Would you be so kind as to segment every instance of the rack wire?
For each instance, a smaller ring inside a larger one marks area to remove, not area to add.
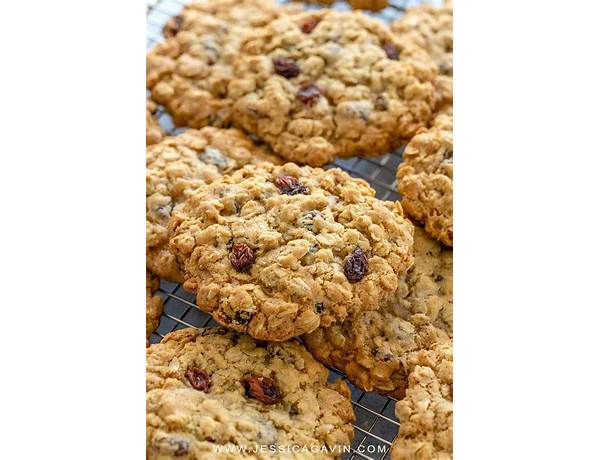
[[[356,418],[354,426],[355,436],[349,453],[343,455],[343,459],[354,459],[381,460],[390,458],[390,447],[398,432],[399,424],[394,412],[396,400],[370,392],[365,392],[353,385],[342,372],[329,366],[329,381],[344,379],[351,390],[353,406]],[[164,312],[160,319],[160,323],[155,332],[149,338],[150,343],[157,343],[169,332],[188,327],[198,328],[219,326],[210,315],[200,310],[194,303],[194,295],[184,290],[181,285],[162,280],[157,294],[164,298]],[[402,149],[376,158],[354,158],[338,160],[329,167],[339,167],[354,177],[365,179],[376,191],[377,197],[384,200],[396,200],[400,198],[395,185],[395,172],[402,159]],[[178,13],[187,1],[183,0],[147,0],[147,49],[163,40],[162,29],[167,20]],[[391,0],[389,7],[377,13],[365,12],[365,13],[389,22],[401,16],[407,7],[414,6],[422,2],[411,0]],[[174,126],[170,117],[160,106],[156,113],[157,119],[168,134],[176,134],[184,130]],[[350,9],[346,3],[337,2],[331,7],[342,10]],[[320,8],[315,5],[308,5],[308,8]],[[278,0],[286,4],[287,0]],[[440,3],[434,1],[428,3]]]

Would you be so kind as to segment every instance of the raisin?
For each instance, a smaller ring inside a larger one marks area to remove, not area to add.
[[[364,277],[367,272],[368,268],[368,261],[366,256],[360,248],[356,248],[353,253],[346,258],[344,266],[344,273],[347,279],[351,282],[358,282]]]
[[[324,310],[324,306],[323,303],[318,303],[314,305],[316,306],[315,307],[316,311],[318,314],[322,314]]]
[[[284,57],[273,59],[274,68],[276,73],[288,79],[298,76],[300,73],[300,69],[294,60]]]
[[[303,33],[307,34],[311,33],[318,24],[320,22],[315,18],[309,18],[301,25],[301,29]]]
[[[185,375],[194,389],[205,392],[209,392],[208,391],[211,385],[210,376],[206,372],[201,369],[197,367],[189,367],[186,371]]]
[[[251,320],[253,315],[249,312],[245,311],[240,311],[235,313],[234,317],[233,322],[240,325],[247,325]]]
[[[255,260],[254,253],[252,249],[247,245],[243,243],[237,243],[233,245],[233,246],[229,255],[230,262],[237,272],[244,272],[248,270],[253,264]]]
[[[385,52],[388,58],[394,60],[398,60],[400,54],[398,49],[393,43],[389,43],[389,42],[384,44],[382,48]]]
[[[434,281],[438,283],[443,281],[444,279],[445,278],[441,275],[436,275],[434,279]]]
[[[170,38],[174,36],[179,32],[181,28],[183,23],[183,19],[181,15],[176,15],[168,21],[163,28],[163,34],[166,38]]]
[[[275,182],[277,186],[281,193],[288,195],[304,194],[308,194],[308,189],[295,178],[291,176],[278,176]]]
[[[318,87],[312,83],[308,83],[310,84],[303,85],[299,90],[296,97],[303,103],[309,106],[313,106],[318,100],[320,96],[320,91]]]
[[[243,377],[242,382],[244,386],[247,397],[254,398],[268,405],[275,404],[282,400],[282,395],[274,380],[268,377],[254,376],[247,375]]]

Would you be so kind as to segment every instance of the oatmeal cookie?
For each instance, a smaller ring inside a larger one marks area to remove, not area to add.
[[[374,391],[401,399],[406,388],[408,372],[405,359],[409,353],[421,349],[425,349],[439,342],[447,342],[452,334],[452,251],[444,248],[436,241],[430,238],[419,228],[415,227],[414,266],[405,278],[400,281],[399,287],[393,299],[383,303],[379,310],[363,312],[352,316],[341,324],[326,328],[322,327],[303,337],[304,343],[317,359],[344,372],[353,383],[366,391]]]
[[[277,455],[278,449],[294,446],[319,448],[319,454],[299,454],[293,458],[338,458],[352,440],[354,415],[352,410],[349,387],[341,380],[331,384],[327,383],[328,371],[319,363],[297,342],[269,343],[256,341],[246,335],[222,328],[214,328],[197,330],[191,328],[173,332],[147,350],[147,417],[147,458],[151,460],[176,457],[186,459],[224,458],[231,459],[243,457],[240,453],[223,451],[218,455],[214,453],[217,448],[247,448],[246,458],[292,458],[292,454]]]
[[[397,189],[402,196],[402,206],[407,215],[424,225],[427,232],[447,245],[452,247],[453,241],[453,122],[452,108],[448,107],[438,114],[430,128],[421,130],[409,143],[405,149],[402,162],[397,171]]]
[[[390,32],[386,25],[359,12],[342,12],[323,9],[281,18],[249,34],[242,40],[240,57],[234,61],[235,78],[228,84],[228,95],[234,102],[232,118],[236,125],[264,140],[277,153],[290,161],[317,166],[331,162],[336,156],[381,155],[403,143],[429,121],[435,101],[435,89],[433,82],[437,74],[437,68],[424,51],[399,39]]]
[[[407,361],[410,371],[408,387],[405,397],[396,404],[396,414],[400,423],[399,433],[391,449],[391,460],[450,460],[453,456],[453,357],[452,343],[445,343],[427,351],[423,350],[412,354]]]
[[[154,112],[156,111],[156,104],[148,98],[146,104],[146,145],[154,144],[159,142],[163,138],[165,134],[163,130],[154,116]]]
[[[169,20],[162,31],[166,38],[172,37],[182,30],[190,30],[195,32],[199,35],[205,32],[199,25],[194,23],[194,13],[200,13],[209,15],[241,27],[252,28],[261,27],[269,23],[273,20],[285,14],[295,14],[303,11],[303,7],[299,5],[283,5],[270,0],[196,0],[184,6],[180,13]]]
[[[146,271],[146,339],[147,341],[150,335],[158,326],[163,309],[163,301],[161,297],[153,294],[159,287],[159,278]]]
[[[280,159],[274,155],[270,154],[264,146],[257,146],[241,132],[235,129],[223,129],[206,127],[201,130],[189,130],[175,137],[167,137],[160,143],[147,148],[146,167],[146,232],[147,266],[150,271],[164,278],[177,282],[183,281],[176,259],[170,252],[168,246],[167,226],[173,207],[185,200],[188,195],[200,186],[211,182],[245,165],[265,161],[280,163]]]
[[[411,42],[427,51],[438,67],[440,75],[453,76],[453,8],[452,3],[446,3],[442,8],[429,5],[421,5],[407,10],[406,14],[392,24],[391,29],[400,39]]]
[[[406,272],[412,262],[413,225],[403,217],[399,202],[380,201],[365,181],[353,178],[339,169],[322,170],[288,163],[280,167],[264,163],[258,166],[248,166],[205,187],[190,196],[185,204],[175,209],[170,224],[170,245],[185,271],[184,288],[196,293],[198,307],[212,314],[219,323],[262,340],[280,341],[342,320],[352,311],[378,308],[380,301],[394,292],[400,275]]]
[[[389,0],[347,0],[347,3],[351,5],[355,9],[359,9],[375,11],[379,11],[389,6]],[[334,4],[336,0],[308,0],[308,3],[313,3],[326,5],[330,5]],[[302,0],[295,0],[300,1]]]
[[[411,43],[425,50],[431,57],[438,67],[439,75],[435,80],[437,105],[441,106],[452,103],[453,97],[453,7],[451,2],[447,2],[442,8],[429,5],[421,5],[407,10],[406,14],[392,24],[391,29],[401,40]]]
[[[261,26],[284,14],[298,11],[298,7],[284,7],[268,0],[206,0],[195,2],[185,7],[181,13],[170,20],[164,30],[167,40],[156,45],[147,55],[147,66],[146,83],[151,92],[153,99],[163,105],[171,115],[176,125],[197,128],[201,128],[207,125],[222,127],[229,125],[231,116],[231,101],[227,97],[227,86],[232,76],[231,62],[238,53],[241,37],[252,27]]]

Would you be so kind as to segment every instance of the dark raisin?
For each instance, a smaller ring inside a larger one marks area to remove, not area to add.
[[[312,83],[308,83],[310,84],[303,85],[299,90],[296,97],[303,103],[309,106],[313,106],[318,100],[320,96],[320,91],[318,87]]]
[[[318,303],[314,305],[316,306],[315,307],[316,311],[318,314],[322,314],[324,310],[324,306],[323,303]]]
[[[398,48],[392,43],[389,43],[389,42],[384,44],[382,48],[385,52],[388,58],[394,60],[398,60],[400,55]]]
[[[275,183],[278,188],[282,194],[290,195],[303,194],[308,194],[308,189],[295,178],[291,176],[280,176],[276,178]]]
[[[244,272],[248,270],[253,264],[255,260],[254,253],[252,249],[247,245],[243,243],[237,243],[233,245],[233,246],[229,255],[230,262],[237,272]]]
[[[294,60],[284,57],[273,59],[274,68],[276,73],[288,79],[296,77],[300,74],[300,69]]]
[[[282,395],[274,380],[268,377],[254,376],[247,375],[243,377],[242,382],[244,386],[246,395],[248,397],[256,399],[268,405],[276,404],[282,399]]]
[[[251,320],[253,316],[254,315],[250,312],[244,311],[239,311],[234,314],[233,322],[240,325],[247,325]]]
[[[347,279],[351,282],[358,282],[364,277],[367,272],[368,268],[368,260],[366,256],[360,248],[356,248],[353,253],[346,258],[344,266],[344,273]]]
[[[181,15],[177,15],[169,19],[163,28],[163,34],[166,38],[170,38],[174,36],[179,32],[181,28],[183,23],[183,19]]]
[[[210,376],[206,372],[201,369],[197,367],[189,367],[186,371],[185,375],[188,380],[194,389],[205,392],[209,392],[208,391],[211,385]]]
[[[436,275],[434,279],[434,281],[438,283],[443,281],[444,279],[445,278],[441,275]]]
[[[316,26],[318,25],[319,21],[315,18],[309,18],[301,25],[301,29],[303,33],[308,34],[313,31]]]

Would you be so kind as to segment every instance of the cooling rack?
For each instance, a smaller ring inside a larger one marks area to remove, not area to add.
[[[355,426],[355,436],[349,453],[344,454],[343,460],[358,459],[381,460],[390,458],[390,447],[398,432],[399,425],[394,412],[396,400],[370,392],[364,392],[349,382],[345,375],[337,369],[329,367],[329,381],[344,379],[351,390],[353,407],[356,417]],[[150,343],[158,343],[167,333],[186,327],[215,327],[219,325],[208,314],[200,310],[194,303],[194,295],[185,290],[179,285],[162,279],[157,294],[164,298],[164,311],[157,329],[149,338]],[[384,200],[396,200],[400,198],[395,186],[395,172],[402,159],[402,151],[398,150],[376,158],[354,158],[338,160],[329,167],[339,167],[355,177],[365,179],[376,191],[377,197]],[[187,1],[181,0],[147,0],[147,49],[163,40],[162,29],[167,20],[178,13]],[[389,22],[401,16],[407,7],[414,6],[422,2],[411,0],[391,0],[389,7],[377,13],[365,13]],[[155,115],[167,133],[176,134],[185,130],[175,127],[169,116],[160,106]],[[346,3],[337,2],[331,7],[342,10],[350,9]],[[309,5],[308,8],[320,8],[315,5]],[[288,2],[280,0],[281,4]],[[429,1],[434,4],[439,2]]]

